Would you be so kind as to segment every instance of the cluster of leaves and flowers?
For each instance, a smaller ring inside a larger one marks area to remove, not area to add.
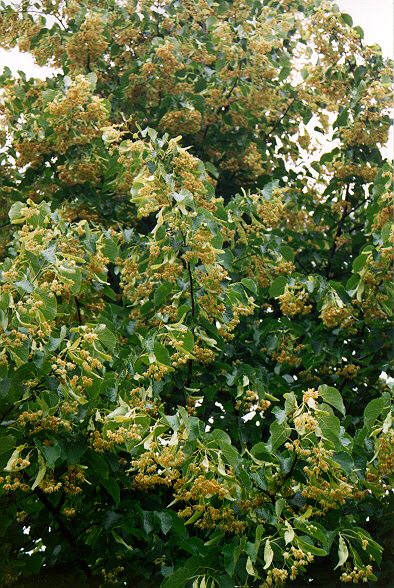
[[[376,47],[363,46],[362,31],[328,2],[152,2],[71,2],[3,7],[2,43],[32,52],[38,62],[62,67],[62,73],[43,81],[2,74],[0,115],[4,133],[0,194],[4,225],[0,271],[0,574],[4,583],[21,587],[57,574],[85,586],[113,585],[213,588],[302,586],[311,579],[331,584],[386,581],[392,572],[390,545],[394,482],[392,390],[382,374],[392,375],[393,239],[392,206],[392,168],[378,149],[387,140],[390,68]],[[306,129],[312,117],[323,134],[332,128],[339,146],[322,155]]]

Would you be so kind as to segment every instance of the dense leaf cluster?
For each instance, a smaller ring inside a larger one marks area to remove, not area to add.
[[[392,392],[386,376],[392,374],[393,241],[392,167],[379,152],[388,135],[391,69],[376,46],[364,46],[362,30],[329,2],[202,1],[25,2],[20,8],[2,4],[1,44],[31,52],[38,61],[61,69],[45,81],[12,76],[6,67],[1,77],[1,137],[0,202],[3,226],[0,274],[0,573],[3,583],[23,587],[62,580],[82,586],[221,588],[387,582],[392,574],[393,457]],[[334,149],[322,154],[310,127],[336,140]]]

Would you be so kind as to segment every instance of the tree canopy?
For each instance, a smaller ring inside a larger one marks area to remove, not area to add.
[[[392,165],[381,154],[390,129],[392,62],[383,58],[379,45],[365,45],[361,28],[330,2],[295,0],[25,0],[19,5],[1,1],[0,47],[30,52],[38,64],[55,67],[54,75],[44,81],[4,69],[0,76],[0,220],[0,575],[2,584],[25,588],[47,581],[91,587],[112,585],[139,588],[214,588],[304,586],[340,586],[348,582],[387,585],[393,577],[393,518],[394,434],[392,422],[393,299]],[[333,143],[323,150],[318,137]]]

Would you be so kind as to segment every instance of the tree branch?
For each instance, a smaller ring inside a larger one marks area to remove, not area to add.
[[[81,315],[80,306],[79,302],[76,296],[74,296],[74,299],[76,304],[78,316],[78,321],[81,325],[82,323],[82,319]]]
[[[329,279],[330,269],[331,269],[332,261],[337,250],[337,246],[336,242],[338,238],[342,233],[342,228],[340,224],[339,224],[336,232],[330,252],[329,258],[326,269],[326,278]],[[351,185],[347,184],[345,196],[344,201],[346,202],[348,201],[350,186]],[[341,218],[339,222],[341,223],[347,216],[346,208],[345,206],[342,212]]]
[[[60,514],[57,508],[55,508],[42,491],[37,488],[33,491],[42,503],[47,510],[51,513],[57,525],[59,530],[72,548],[77,552],[77,543],[74,537],[68,528],[64,523],[60,517]],[[81,568],[87,579],[91,579],[92,574],[86,562],[82,560],[77,557],[75,561],[79,564]]]
[[[293,98],[287,107],[282,115],[276,122],[270,130],[270,131],[263,136],[262,140],[265,141],[270,135],[277,127],[279,125],[286,115],[295,101],[296,99],[297,98]]]

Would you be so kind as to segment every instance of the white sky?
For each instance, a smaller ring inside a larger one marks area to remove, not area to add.
[[[364,32],[364,43],[371,45],[375,43],[381,46],[384,55],[392,59],[394,54],[393,27],[393,19],[394,15],[393,4],[393,0],[335,0],[341,11],[346,12],[352,16],[354,26],[360,26]]]

